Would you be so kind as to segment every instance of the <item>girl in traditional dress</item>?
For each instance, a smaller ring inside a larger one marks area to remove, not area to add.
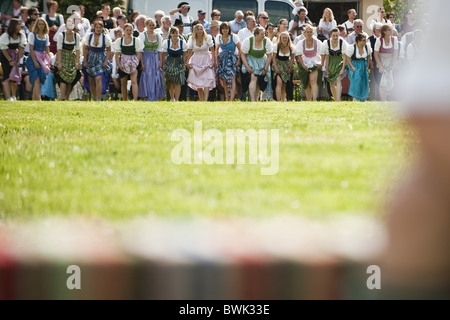
[[[163,43],[163,56],[165,77],[169,84],[169,93],[171,101],[178,101],[181,90],[181,85],[185,84],[186,57],[187,57],[186,51],[188,50],[186,42],[184,40],[179,38],[179,31],[177,27],[172,27],[169,32],[169,38]]]
[[[254,35],[244,40],[242,47],[241,56],[243,64],[242,72],[251,74],[251,78],[249,88],[250,97],[251,101],[258,101],[260,90],[264,92],[269,82],[271,73],[270,70],[270,66],[272,59],[272,43],[265,35],[265,30],[261,27],[256,27],[254,30]]]
[[[61,100],[68,100],[73,87],[81,78],[80,52],[81,48],[81,39],[79,34],[74,31],[74,25],[73,21],[69,20],[67,22],[67,31],[60,33],[57,40],[57,63],[58,71],[55,78],[59,85],[61,94]]]
[[[238,36],[236,34],[232,34],[230,26],[228,22],[223,22],[220,27],[220,35],[217,36],[216,45],[216,55],[217,73],[222,87],[224,88],[225,92],[226,101],[234,101],[236,93],[236,76],[240,62],[240,58],[241,47]],[[238,50],[239,55],[236,54],[236,47]]]
[[[208,35],[201,24],[196,24],[193,29],[192,35],[188,41],[188,59],[189,75],[187,80],[188,86],[194,90],[198,91],[199,99],[201,101],[208,101],[209,90],[216,87],[214,67],[215,63],[214,44],[211,35]]]
[[[341,81],[345,73],[345,69],[344,56],[348,49],[348,45],[346,41],[339,37],[340,32],[338,28],[332,29],[330,34],[331,38],[323,43],[323,54],[325,55],[325,59],[327,79],[330,85],[331,92],[335,102],[341,101],[342,87]]]
[[[27,43],[25,35],[20,31],[22,30],[21,23],[19,19],[12,18],[6,31],[0,38],[0,47],[1,51],[0,56],[0,62],[3,69],[3,88],[5,100],[16,101],[17,86],[21,83],[21,73],[19,69],[19,62],[24,54],[24,49]]]
[[[85,74],[88,78],[89,88],[92,97],[94,101],[100,101],[102,93],[104,93],[109,82],[112,69],[112,65],[108,58],[111,56],[111,40],[109,36],[104,33],[103,21],[94,21],[94,32],[87,34],[83,40],[83,52],[84,60],[83,65]]]
[[[49,32],[48,26],[46,22],[43,18],[38,18],[33,31],[29,34],[28,41],[30,49],[30,54],[26,60],[25,65],[29,73],[30,81],[33,86],[33,100],[41,100],[41,84],[44,84],[50,71],[51,62],[49,52],[50,54],[49,47],[50,45],[48,32]]]
[[[151,101],[156,101],[166,96],[166,89],[164,83],[162,52],[162,38],[161,34],[155,34],[156,23],[154,19],[148,18],[145,22],[147,32],[141,33],[139,37],[144,45],[144,50],[142,54],[143,66],[144,70],[142,72],[139,85],[138,97]]]
[[[133,36],[133,28],[132,24],[128,23],[124,25],[124,36],[116,41],[114,45],[115,58],[119,69],[118,71],[120,79],[121,85],[122,100],[126,101],[128,96],[128,92],[127,88],[128,78],[130,78],[132,88],[133,100],[137,101],[138,97],[138,85],[137,80],[138,72],[137,68],[141,60],[142,62],[142,54],[144,47],[144,45],[140,39]]]
[[[386,100],[388,95],[393,91],[394,85],[394,81],[393,76],[394,70],[397,66],[398,60],[398,41],[397,37],[392,37],[392,25],[384,25],[381,29],[381,37],[376,40],[374,50],[374,57],[376,61],[378,69],[381,74],[381,79],[379,87],[380,98],[382,101]]]
[[[294,50],[292,46],[290,37],[288,32],[284,31],[278,35],[278,41],[273,47],[273,64],[274,78],[276,82],[276,97],[278,101],[284,101],[286,97],[286,84],[291,78],[294,69],[294,65],[295,57]]]
[[[314,29],[311,25],[304,25],[304,31],[305,39],[299,41],[296,46],[296,55],[299,66],[299,74],[302,86],[305,90],[307,101],[317,101],[319,88],[322,80],[322,67],[324,58],[322,54],[322,42],[314,37],[313,39]]]
[[[64,24],[64,19],[62,15],[57,13],[58,7],[58,3],[55,1],[49,1],[47,2],[48,14],[43,14],[42,17],[47,22],[49,30],[50,47],[50,51],[54,54],[58,53],[57,52],[57,44],[55,40],[54,42],[54,36],[58,30],[60,26]]]
[[[369,93],[369,75],[368,73],[369,67],[372,68],[372,63],[371,56],[372,50],[369,44],[366,43],[367,39],[365,34],[361,33],[356,36],[356,44],[349,46],[348,50],[346,53],[346,61],[348,65],[350,85],[348,94],[354,98],[354,100],[363,102],[367,100]]]

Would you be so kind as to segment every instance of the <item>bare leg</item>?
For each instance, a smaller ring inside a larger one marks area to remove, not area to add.
[[[328,83],[330,84],[330,88],[334,101],[338,101],[337,99],[336,84],[336,79],[335,81]]]
[[[60,83],[60,88],[61,100],[67,100],[66,91],[66,84],[63,82]]]
[[[181,91],[181,84],[175,84],[175,100],[178,101],[179,99],[179,98]]]
[[[41,92],[40,88],[41,84],[39,76],[35,81],[33,89],[33,100],[38,101],[42,100],[41,99]]]
[[[336,81],[336,90],[337,100],[335,100],[339,102],[341,101],[342,93],[342,83],[341,79],[338,78]]]
[[[102,91],[102,78],[101,76],[97,76],[96,78],[95,76],[96,90],[96,96],[98,101],[102,100],[101,99]]]
[[[94,78],[90,76],[88,76],[89,85],[90,89],[91,99],[92,101],[96,101],[96,83]]]
[[[4,96],[5,100],[8,100],[11,96],[10,81],[7,81],[3,82],[3,88]]]
[[[69,100],[70,94],[72,90],[72,86],[71,84],[67,84],[66,87],[66,100]]]
[[[281,93],[281,101],[285,101],[286,97],[286,83],[284,83],[282,84]]]
[[[204,101],[204,89],[202,88],[200,88],[197,90],[198,92],[199,101]]]
[[[204,100],[202,101],[208,101],[209,93],[209,87],[205,87],[204,90],[203,96]]]
[[[136,72],[130,75],[131,81],[132,90],[133,96],[133,100],[136,101],[138,100],[138,90],[137,77],[138,73],[136,70]]]
[[[175,83],[170,82],[169,91],[170,98],[171,100],[175,100],[175,85],[176,87]]]
[[[317,101],[318,93],[318,87],[317,83],[318,71],[316,70],[312,72],[311,71],[309,78],[311,87],[312,95],[312,99],[313,101]]]
[[[276,76],[277,85],[276,88],[276,93],[277,101],[283,101],[282,98],[282,88],[283,84],[282,80],[280,76]]]
[[[249,85],[249,89],[250,97],[251,101],[253,102],[257,101],[257,88],[256,90],[257,84],[257,77],[252,74],[251,76],[251,80]],[[259,94],[259,89],[258,92]]]
[[[128,99],[128,94],[127,85],[128,77],[124,76],[126,77],[124,77],[120,79],[121,83],[121,87],[122,101],[127,101]]]
[[[229,101],[233,101],[235,100],[236,90],[236,76],[233,76],[231,82],[231,88],[230,97]]]

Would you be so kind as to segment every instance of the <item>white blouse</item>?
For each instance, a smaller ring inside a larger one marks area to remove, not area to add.
[[[30,45],[34,45],[35,39],[35,34],[31,32],[28,36],[28,42]],[[46,34],[44,39],[41,39],[37,34],[36,37],[40,40],[45,40],[46,42],[46,46],[50,46],[49,36],[50,35]]]
[[[75,44],[75,50],[81,50],[81,42],[80,35],[76,33],[74,33],[74,41],[70,42],[67,39],[67,33],[64,40],[64,43],[71,45],[71,44]],[[63,46],[63,33],[61,33],[58,35],[57,42],[57,50],[62,50]]]
[[[293,53],[296,52],[293,50],[295,49],[291,47],[291,53],[287,52],[288,53],[282,53],[280,49],[279,56],[283,56],[288,57]],[[274,43],[272,49],[272,51],[275,55],[277,52],[278,48],[276,43]]]
[[[192,36],[190,37],[188,41],[187,46],[189,50],[193,50],[194,54],[195,52],[199,52],[208,51],[208,49],[214,46],[214,43],[211,35],[207,35],[207,37],[206,42],[204,39],[201,46],[199,48],[196,44],[196,40],[193,40]]]
[[[94,40],[95,36],[93,34],[90,45],[89,44],[89,38],[92,33],[87,33],[83,39],[82,42],[83,45],[95,47],[100,48],[103,46],[103,35],[101,34],[99,38],[98,45],[96,46],[94,46]],[[105,34],[105,47],[110,47],[112,42],[110,37],[108,36],[110,35]]]
[[[250,50],[250,38],[248,38],[243,41],[241,49],[244,54],[248,54]],[[266,44],[265,48],[266,50],[266,54],[270,54],[273,53],[273,45],[269,38],[266,37]],[[255,38],[253,41],[253,50],[262,50],[262,47],[258,49],[256,48],[255,47]]]
[[[297,43],[295,50],[295,55],[297,56],[302,55],[304,54],[303,45],[306,40],[305,38]],[[323,45],[323,44],[320,40],[316,39],[313,38],[317,45],[317,55],[321,55],[323,51],[322,47]],[[314,44],[313,47],[309,48],[306,45],[305,47],[305,51],[313,51],[314,49]]]
[[[115,41],[113,45],[113,49],[115,53],[121,53],[121,47],[122,45],[125,47],[131,47],[133,44],[133,38],[127,45],[124,38],[120,38]],[[144,43],[142,42],[140,38],[135,38],[135,51],[138,52],[143,52],[144,47]]]
[[[365,45],[364,48],[364,52],[361,56],[358,49],[356,53],[356,58],[360,59],[365,58],[372,54],[372,49],[370,45]],[[349,45],[351,46],[348,46],[348,51],[347,49],[346,55],[351,58],[353,55],[355,47],[353,45]]]
[[[340,46],[340,42],[342,39],[342,54],[345,54],[348,50],[349,45],[348,44],[344,39],[340,37],[339,39],[336,47],[333,47],[332,41],[330,41],[331,49],[331,50],[335,51],[339,50]],[[325,55],[329,55],[329,50],[328,41],[324,41],[322,44],[322,52],[321,54]]]
[[[385,41],[383,41],[383,45],[385,49],[391,49],[394,45],[394,50],[398,50],[399,48],[398,43],[398,39],[397,37],[393,37],[394,41],[390,41],[389,46],[388,44],[387,46]],[[381,42],[380,38],[377,38],[376,43],[375,41],[374,51],[378,52],[380,50],[381,46]]]
[[[166,52],[168,51],[168,47],[169,39],[167,40],[165,40],[162,47],[162,52]],[[185,41],[183,40],[180,41],[182,42],[181,45],[182,51],[187,51],[188,49],[188,47]],[[172,40],[170,40],[171,44],[171,49],[173,50],[177,50],[180,48],[176,49],[174,48],[174,44]],[[179,43],[180,39],[177,39],[177,44]]]
[[[18,43],[20,47],[21,45],[24,49],[27,44],[27,40],[25,34],[21,32],[19,37],[16,39],[14,39],[11,37],[5,32],[0,38],[0,49],[3,50],[7,50],[9,44],[13,44]]]

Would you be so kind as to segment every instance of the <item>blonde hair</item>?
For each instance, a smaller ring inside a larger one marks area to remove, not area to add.
[[[265,34],[265,29],[262,27],[255,27],[254,31],[253,32],[254,35],[257,35],[261,33],[261,32]]]
[[[155,19],[151,18],[147,18],[145,21],[145,24],[146,26],[150,24],[151,23],[156,26],[156,22]]]
[[[277,48],[281,48],[282,43],[281,38],[284,35],[286,35],[288,39],[288,47],[292,47],[292,43],[291,40],[289,33],[290,32],[284,31],[280,33],[277,38]]]
[[[49,32],[49,28],[47,23],[46,20],[41,17],[39,17],[38,19],[37,17],[33,30],[31,31],[35,34],[39,34],[38,22],[41,21],[43,21],[45,25],[43,32],[44,34],[48,34]]]
[[[390,25],[386,24],[384,24],[381,29],[381,37],[383,37],[384,38],[386,31],[392,30],[392,27]]]
[[[330,20],[329,22],[333,21],[334,20],[335,20],[333,12],[331,9],[332,8],[327,8],[329,7],[325,8],[323,14],[322,18],[325,22],[325,11],[328,11],[330,14]]]
[[[206,30],[205,32],[203,25],[199,23],[199,24],[194,25],[192,33],[192,37],[193,41],[196,41],[197,39],[197,31],[200,27],[201,28],[203,29],[203,37],[202,35],[203,40],[206,40],[207,38]]]

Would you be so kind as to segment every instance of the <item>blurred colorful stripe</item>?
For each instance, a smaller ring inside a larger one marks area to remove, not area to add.
[[[338,216],[331,220],[313,221],[295,216],[281,215],[276,217],[260,219],[252,218],[209,218],[169,219],[154,217],[144,217],[129,221],[106,222],[98,219],[64,219],[52,218],[27,222],[19,221],[4,222],[0,224],[0,299],[90,299],[223,300],[287,300],[310,299],[376,299],[375,293],[366,287],[366,268],[375,262],[386,242],[384,228],[378,220],[360,217]],[[66,281],[71,276],[66,269],[71,265],[79,266],[81,271],[81,289],[67,289]]]

